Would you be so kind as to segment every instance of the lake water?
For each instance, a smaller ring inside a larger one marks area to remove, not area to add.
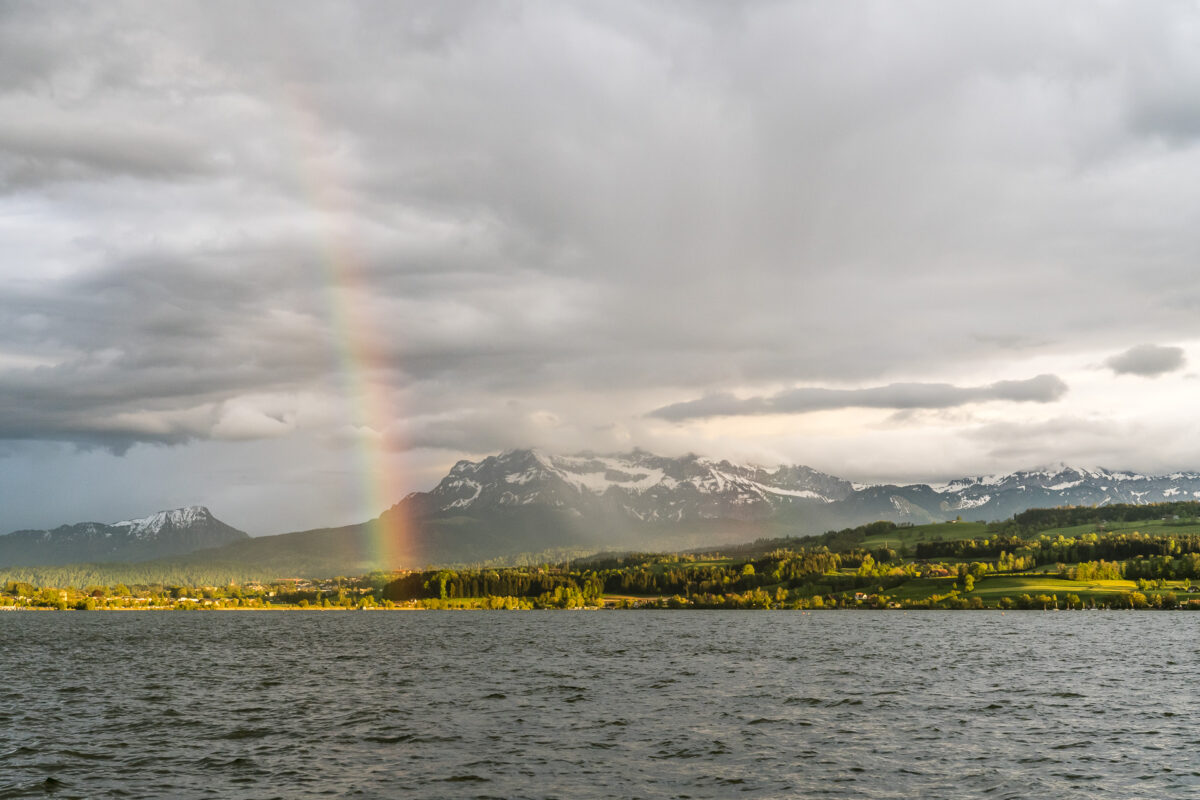
[[[1180,798],[1200,795],[1200,705],[1195,687],[1200,614],[1136,612],[643,612],[268,612],[0,613],[0,797],[185,798],[841,797],[846,798]]]

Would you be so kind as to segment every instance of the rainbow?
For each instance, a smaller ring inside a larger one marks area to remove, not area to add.
[[[341,395],[346,405],[348,427],[354,432],[355,467],[359,476],[357,502],[365,522],[364,555],[371,569],[396,569],[409,541],[409,526],[401,513],[385,511],[399,498],[405,484],[402,473],[390,461],[387,437],[393,422],[400,417],[391,388],[383,381],[371,377],[385,372],[389,364],[366,300],[371,295],[363,273],[363,260],[341,221],[351,218],[351,209],[339,182],[316,151],[313,143],[324,141],[317,116],[305,100],[302,88],[292,85],[288,107],[297,124],[292,128],[297,146],[294,161],[305,196],[327,224],[322,225],[319,266],[328,301],[327,313],[336,357]]]

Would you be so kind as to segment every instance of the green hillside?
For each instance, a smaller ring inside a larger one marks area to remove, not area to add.
[[[607,603],[688,607],[963,607],[1006,608],[1192,606],[1191,581],[1200,581],[1200,521],[1175,512],[1191,510],[1189,503],[1154,507],[1036,510],[1000,523],[954,522],[914,526],[883,521],[811,536],[747,536],[779,531],[769,524],[713,522],[692,529],[684,541],[708,543],[692,549],[654,554],[618,548],[597,555],[567,535],[560,550],[515,552],[520,547],[544,541],[545,531],[564,522],[546,511],[514,514],[484,530],[471,518],[450,518],[423,530],[420,538],[392,542],[394,552],[407,552],[406,575],[387,598],[390,602],[484,604],[489,596],[531,599],[560,589],[572,598]],[[133,564],[92,564],[0,570],[0,581],[59,587],[129,585],[223,586],[289,578],[312,579],[362,575],[375,570],[383,532],[370,524],[257,538],[173,559]],[[470,553],[499,546],[502,537],[511,554],[485,563],[470,561]],[[460,557],[426,567],[419,547]],[[622,531],[612,531],[616,542],[631,543]],[[431,580],[443,587],[432,595]]]

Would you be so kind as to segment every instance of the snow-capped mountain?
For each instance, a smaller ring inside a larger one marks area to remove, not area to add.
[[[1138,504],[1200,498],[1200,473],[1183,472],[1160,476],[1065,465],[1001,475],[962,478],[942,484],[857,485],[802,465],[770,469],[698,457],[666,458],[641,451],[612,455],[553,455],[534,450],[512,450],[478,461],[459,461],[431,492],[410,494],[398,507],[419,518],[460,516],[478,518],[522,508],[553,508],[581,518],[613,514],[630,522],[686,523],[701,520],[793,520],[805,523],[801,534],[881,519],[915,523],[961,518],[999,520],[1029,508],[1074,505]]]
[[[1141,504],[1200,499],[1200,473],[1180,472],[1158,476],[1094,467],[1084,467],[1059,464],[1051,467],[1008,474],[962,479],[945,484],[930,486],[931,490],[943,498],[937,507],[940,511],[972,514],[971,518],[1002,519],[1029,508],[1077,505]]]
[[[401,503],[425,514],[465,514],[473,516],[495,510],[537,505],[566,510],[580,515],[617,513],[638,521],[685,521],[709,519],[754,520],[776,516],[782,507],[827,505],[847,498],[853,491],[850,483],[803,466],[781,467],[773,471],[750,465],[737,465],[691,455],[680,458],[665,458],[641,451],[618,455],[549,455],[536,450],[511,450],[478,462],[459,461],[432,492],[412,494]]]
[[[247,534],[218,520],[203,505],[158,512],[147,517],[108,524],[92,522],[65,525],[49,530],[23,530],[0,536],[0,566],[50,565],[86,562],[132,562],[185,554],[198,550],[217,547],[249,538]]]
[[[148,517],[112,523],[110,527],[127,529],[130,537],[141,539],[146,539],[170,535],[170,532],[211,527],[214,523],[229,528],[214,518],[209,510],[203,506],[189,506],[183,508],[158,512]]]

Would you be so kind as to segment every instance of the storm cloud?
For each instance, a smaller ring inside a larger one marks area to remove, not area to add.
[[[823,409],[961,410],[965,423],[923,414],[893,421],[910,436],[965,443],[957,468],[994,472],[999,451],[983,440],[1006,424],[1036,425],[1038,415],[1114,415],[1123,373],[1172,379],[1200,338],[1196,210],[1200,12],[1185,4],[908,3],[904,4],[381,3],[351,2],[5,4],[0,23],[0,441],[43,446],[69,460],[72,446],[128,454],[147,444],[175,453],[183,482],[227,443],[257,442],[290,469],[300,441],[329,449],[310,456],[314,475],[366,442],[382,449],[394,473],[427,476],[462,456],[535,443],[551,449],[632,447],[806,461],[825,432],[784,440],[785,431],[730,426]],[[901,464],[914,440],[868,441],[851,425],[821,452],[825,471],[863,470],[869,455]],[[1170,341],[1182,352],[1129,351],[1089,370],[1133,342]],[[15,454],[0,462],[0,478],[30,467]],[[1127,415],[1167,413],[1131,396]]]

